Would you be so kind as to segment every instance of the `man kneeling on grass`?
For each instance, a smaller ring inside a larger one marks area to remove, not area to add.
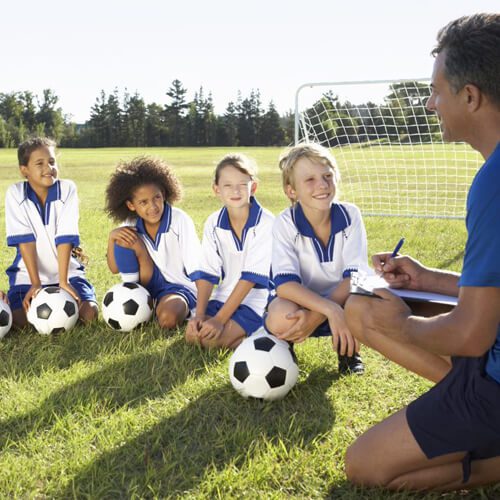
[[[346,453],[346,472],[349,480],[359,485],[412,490],[455,490],[500,482],[500,233],[498,227],[500,201],[500,14],[480,14],[454,20],[439,32],[432,78],[432,94],[426,107],[439,115],[445,141],[467,141],[486,161],[476,175],[468,193],[466,222],[468,234],[461,276],[427,268],[408,256],[392,257],[389,252],[374,256],[373,263],[392,286],[458,295],[458,305],[451,311],[432,317],[416,316],[402,300],[386,290],[375,290],[382,299],[351,296],[346,303],[346,316],[349,328],[357,339],[404,366],[437,382],[436,386],[406,407],[370,429],[357,439]]]

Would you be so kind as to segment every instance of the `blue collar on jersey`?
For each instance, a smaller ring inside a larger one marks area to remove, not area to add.
[[[138,233],[144,234],[148,238],[150,239],[156,248],[158,247],[160,240],[162,234],[168,232],[170,228],[172,216],[172,207],[168,203],[164,203],[164,210],[161,218],[159,227],[156,236],[154,243],[146,231],[143,218],[138,217],[137,219],[136,226]]]
[[[217,227],[231,231],[238,250],[242,250],[246,235],[249,229],[258,225],[262,214],[262,208],[254,196],[250,197],[250,206],[249,215],[242,232],[241,242],[234,232],[231,226],[228,211],[226,207],[223,207],[220,212],[217,222]]]
[[[311,225],[304,213],[300,203],[297,203],[290,209],[292,218],[300,234],[312,239],[317,255],[321,262],[330,262],[333,258],[334,240],[336,234],[345,229],[351,224],[351,220],[347,211],[342,205],[334,203],[331,206],[331,232],[327,247],[325,248],[321,241],[317,238]]]
[[[50,206],[52,202],[56,201],[61,199],[61,191],[60,182],[58,179],[53,185],[48,188],[47,199],[46,197],[45,207],[42,207],[35,192],[27,180],[24,183],[24,196],[25,200],[29,200],[33,202],[37,209],[43,221],[44,225],[48,225],[50,214]]]

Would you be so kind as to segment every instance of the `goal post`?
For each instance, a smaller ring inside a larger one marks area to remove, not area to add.
[[[297,90],[295,100],[295,143],[316,142],[330,148],[338,164],[342,180],[340,185],[341,197],[358,205],[364,215],[442,218],[464,218],[466,195],[472,179],[482,162],[480,155],[464,143],[443,143],[438,116],[425,108],[430,94],[429,79],[365,81],[309,83],[303,85]]]

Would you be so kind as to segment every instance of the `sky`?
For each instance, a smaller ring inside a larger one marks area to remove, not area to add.
[[[0,93],[28,90],[40,95],[45,88],[54,89],[64,112],[80,124],[88,119],[91,107],[102,90],[109,94],[117,87],[120,94],[137,92],[149,103],[167,104],[169,98],[165,94],[174,79],[179,79],[188,90],[188,100],[202,86],[205,93],[212,92],[216,114],[223,113],[229,101],[237,101],[238,91],[246,98],[253,89],[259,89],[264,109],[272,99],[280,113],[293,109],[296,89],[307,82],[396,79],[430,77],[433,61],[430,52],[435,44],[437,31],[452,19],[476,12],[497,12],[499,0],[422,0],[409,2],[404,0],[253,0],[249,1],[231,0],[88,0],[81,2],[66,0],[26,0],[22,2],[6,2],[2,4],[0,38],[2,50],[0,80]]]

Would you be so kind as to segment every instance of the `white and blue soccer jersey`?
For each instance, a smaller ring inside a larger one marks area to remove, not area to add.
[[[19,251],[19,244],[24,243],[35,242],[39,277],[42,285],[54,284],[59,282],[58,271],[57,246],[68,242],[74,246],[79,246],[78,220],[79,216],[79,202],[75,184],[68,180],[58,180],[49,188],[45,206],[42,207],[35,193],[27,181],[16,183],[8,188],[5,201],[5,211],[7,242],[9,246],[17,247],[17,253],[13,263],[7,270],[10,288],[17,285],[30,285],[31,281],[24,262]],[[84,267],[72,256],[69,263],[68,278],[84,277]]]
[[[198,269],[201,250],[199,240],[192,220],[187,213],[166,203],[154,242],[147,233],[144,222],[140,217],[126,221],[125,225],[135,227],[155,265],[168,283],[184,286],[196,294],[196,287],[191,278],[192,274]],[[120,272],[123,281],[139,281],[139,275],[138,270],[130,275]]]
[[[274,217],[272,213],[260,206],[256,199],[252,197],[248,219],[242,232],[241,241],[232,229],[226,206],[210,215],[205,223],[202,244],[202,252],[201,265],[195,279],[204,279],[218,286],[214,289],[211,299],[225,303],[240,279],[245,280],[256,284],[243,300],[241,304],[248,306],[259,315],[263,314],[268,298],[270,283],[270,274],[272,243],[272,228]]]
[[[368,271],[367,254],[367,242],[366,233],[359,209],[355,205],[348,203],[333,203],[331,207],[331,234],[326,248],[316,236],[299,203],[286,209],[276,218],[273,230],[272,275],[276,288],[285,283],[292,281],[299,283],[323,297],[328,297],[344,278],[349,277],[352,272],[360,270]]]

